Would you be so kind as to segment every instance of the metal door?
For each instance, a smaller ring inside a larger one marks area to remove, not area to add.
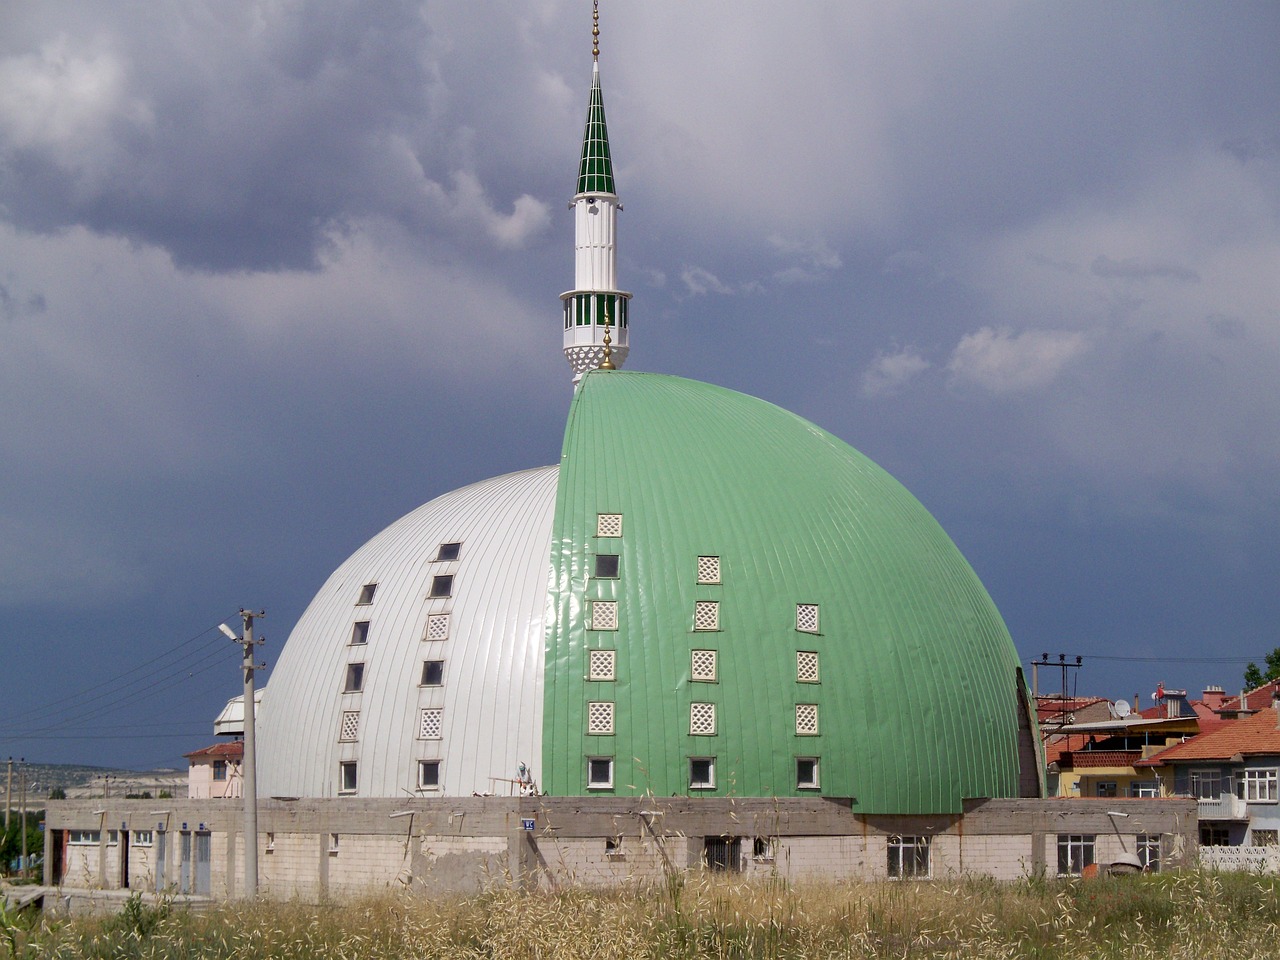
[[[166,854],[167,850],[166,835],[165,830],[157,830],[154,836],[154,845],[153,850],[155,861],[154,865],[155,889],[157,893],[164,891],[166,879]]]
[[[195,833],[195,861],[194,894],[208,896],[211,892],[211,834],[205,831]]]
[[[179,891],[184,894],[191,894],[192,864],[192,848],[191,835],[189,831],[183,829],[180,833],[180,876]]]
[[[725,837],[706,837],[704,844],[704,857],[707,867],[714,871],[728,871],[735,872],[741,870],[741,838]]]

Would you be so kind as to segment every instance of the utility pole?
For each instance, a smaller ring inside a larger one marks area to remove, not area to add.
[[[20,878],[25,880],[27,872],[27,804],[26,785],[25,758],[21,758],[19,772],[21,787],[20,809],[21,813],[20,827],[21,839],[21,857]]]
[[[255,669],[259,666],[255,661],[254,647],[263,643],[262,638],[255,641],[253,633],[254,619],[265,617],[265,611],[253,612],[241,608],[240,613],[243,623],[243,634],[239,637],[223,624],[221,628],[224,633],[243,647],[244,702],[244,752],[242,767],[245,812],[244,847],[244,886],[246,899],[256,899],[258,874],[258,838],[255,731]]]
[[[12,796],[13,768],[13,758],[9,756],[7,764],[6,801],[4,827],[7,833],[11,820]]]

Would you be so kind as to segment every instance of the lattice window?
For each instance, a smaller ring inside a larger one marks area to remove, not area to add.
[[[622,515],[601,513],[597,518],[596,537],[617,538],[622,536]]]
[[[817,652],[811,651],[797,651],[797,681],[804,683],[819,683],[819,656]]]
[[[711,650],[693,650],[691,657],[691,680],[702,682],[715,682],[717,678],[717,651]]]
[[[818,716],[818,704],[796,704],[796,735],[813,736],[818,735],[819,731]]]
[[[616,650],[597,650],[589,651],[588,662],[588,679],[594,681],[612,681],[616,679]]]
[[[690,735],[714,735],[716,731],[716,704],[703,702],[692,702],[690,710]]]
[[[618,606],[617,601],[596,600],[591,602],[591,629],[596,630],[618,630]]]
[[[430,740],[442,739],[443,717],[443,708],[422,708],[420,717],[419,739]]]
[[[695,601],[694,629],[698,631],[714,631],[719,629],[719,601]]]
[[[342,715],[339,740],[344,742],[355,741],[358,739],[358,732],[360,715],[360,711],[344,711]]]
[[[425,639],[431,641],[448,639],[449,633],[449,614],[445,613],[428,615],[425,635]]]
[[[698,584],[721,584],[721,573],[720,558],[716,556],[698,556],[697,580]]]
[[[593,701],[588,703],[588,710],[587,733],[591,735],[614,735],[614,702]]]
[[[796,607],[796,630],[803,632],[817,633],[819,629],[819,604],[798,603]]]

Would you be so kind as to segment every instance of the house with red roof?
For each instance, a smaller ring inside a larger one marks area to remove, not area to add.
[[[243,797],[243,785],[242,768],[244,749],[244,741],[236,740],[217,744],[183,755],[189,761],[188,796],[193,799],[226,799]]]

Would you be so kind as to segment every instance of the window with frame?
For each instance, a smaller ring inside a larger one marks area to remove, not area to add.
[[[614,681],[616,677],[616,651],[611,649],[593,649],[588,652],[588,681]]]
[[[422,686],[443,686],[444,660],[425,660],[423,664],[421,683]]]
[[[1159,785],[1157,781],[1151,780],[1144,780],[1140,781],[1133,781],[1130,785],[1130,796],[1136,798],[1154,798],[1159,796]]]
[[[440,641],[448,639],[449,633],[449,613],[428,615],[426,629],[424,637],[427,641]]]
[[[461,542],[444,542],[439,545],[436,560],[438,562],[458,560],[460,556]]]
[[[796,783],[797,789],[820,789],[819,772],[819,760],[815,757],[796,757]]]
[[[340,846],[340,834],[331,832],[329,835],[329,842],[328,853],[331,855],[335,855],[339,852]]]
[[[1221,771],[1217,769],[1190,770],[1189,777],[1189,790],[1192,796],[1203,802],[1217,802],[1222,799],[1223,781]]]
[[[797,651],[797,682],[806,683],[819,683],[819,656],[816,651]]]
[[[446,598],[452,596],[452,590],[454,577],[450,574],[433,575],[428,598]]]
[[[613,788],[614,761],[612,757],[593,756],[587,758],[587,789],[609,789]]]
[[[594,577],[598,579],[617,579],[619,575],[619,554],[595,554]]]
[[[363,686],[364,670],[365,664],[362,662],[356,662],[347,664],[343,693],[361,692]]]
[[[753,840],[752,856],[753,860],[764,862],[773,862],[776,858],[776,838],[770,837],[761,837],[757,836]]]
[[[1118,797],[1118,782],[1114,781],[1098,781],[1095,786],[1095,795],[1100,798],[1113,798]]]
[[[607,600],[596,600],[591,602],[591,630],[618,630],[618,606],[617,601]]]
[[[587,704],[587,734],[592,735],[601,735],[605,736],[614,734],[614,702],[592,701]]]
[[[616,836],[605,838],[604,851],[606,859],[622,859],[625,857],[624,846],[624,839],[620,834]]]
[[[796,603],[796,630],[802,632],[819,633],[819,605],[815,603]]]
[[[1269,769],[1245,769],[1238,781],[1238,789],[1241,799],[1251,803],[1276,803],[1278,798],[1277,768]]]
[[[1159,872],[1161,857],[1161,844],[1159,835],[1140,834],[1136,838],[1136,854],[1143,870],[1151,872]]]
[[[358,788],[358,763],[354,761],[342,761],[340,764],[339,793],[355,793]]]
[[[927,836],[905,835],[892,835],[887,840],[887,874],[890,879],[921,879],[930,877],[930,854],[931,838]]]
[[[712,600],[695,600],[694,625],[694,631],[716,631],[720,629],[719,612],[719,602]]]
[[[596,536],[600,538],[620,538],[623,533],[623,518],[621,514],[607,513],[599,513],[597,517],[597,523]]]
[[[423,789],[439,789],[441,782],[441,760],[420,760],[418,766],[418,788]]]
[[[696,736],[710,736],[716,734],[716,704],[707,702],[693,702],[690,706],[690,719],[689,734]]]
[[[377,587],[376,582],[363,585],[356,602],[358,606],[372,604]]]
[[[68,843],[75,845],[99,844],[101,840],[101,830],[70,830]]]
[[[224,760],[215,760],[212,765],[212,777],[215,782],[227,780],[227,762]]]
[[[359,727],[360,711],[356,710],[354,711],[343,711],[341,721],[339,739],[342,742],[353,742],[357,740]]]
[[[133,833],[132,843],[136,846],[152,846],[154,843],[154,832],[151,830],[135,830]]]
[[[1085,868],[1095,864],[1095,835],[1059,834],[1057,840],[1058,876],[1080,876]]]
[[[443,719],[443,708],[430,707],[421,709],[418,738],[424,740],[437,740],[442,739]]]
[[[695,682],[717,682],[717,671],[718,661],[717,650],[697,649],[691,652],[691,680]]]
[[[699,556],[697,563],[697,584],[721,584],[721,564],[719,556]]]
[[[370,625],[370,621],[366,620],[360,620],[353,623],[351,638],[350,643],[353,645],[362,645],[367,644]]]
[[[1200,827],[1200,846],[1231,846],[1229,830],[1225,825],[1208,824],[1201,822]]]
[[[810,703],[796,704],[795,712],[796,732],[797,736],[817,736],[819,732],[819,720],[818,705]]]
[[[715,757],[690,757],[689,762],[689,787],[694,790],[715,788]]]

